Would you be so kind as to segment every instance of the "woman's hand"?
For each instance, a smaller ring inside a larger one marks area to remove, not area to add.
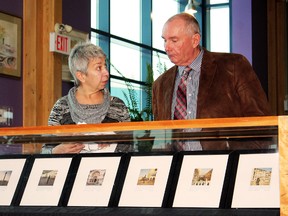
[[[60,144],[56,146],[52,149],[52,154],[56,154],[73,153],[80,153],[80,152],[85,146],[84,144],[80,143],[69,143],[65,144]]]

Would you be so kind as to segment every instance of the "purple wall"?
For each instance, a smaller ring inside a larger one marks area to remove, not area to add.
[[[62,22],[65,24],[71,25],[75,29],[89,33],[90,31],[90,22],[91,24],[90,17],[90,0],[62,0],[62,5],[63,3],[62,10]]]
[[[65,24],[71,25],[73,28],[84,32],[90,33],[90,27],[91,23],[90,18],[90,0],[81,0],[81,4],[79,4],[80,0],[62,0],[63,7],[62,8],[62,22]],[[66,95],[71,87],[73,87],[74,84],[70,82],[63,82],[62,85],[62,95]]]
[[[7,13],[11,15],[17,16],[22,18],[23,16],[23,0],[8,0],[10,1],[4,0],[0,0],[0,11],[6,13]]]
[[[252,17],[251,0],[231,0],[231,7],[232,17],[231,24],[232,36],[231,43],[232,41],[231,48],[231,52],[243,54],[250,62],[252,65]]]
[[[232,17],[231,24],[232,36],[232,40],[231,49],[233,53],[238,53],[242,54],[249,60],[253,67],[261,83],[263,88],[268,96],[268,82],[267,47],[267,0],[230,0],[232,8],[231,7]]]
[[[22,112],[23,103],[22,90],[22,78],[6,77],[0,75],[0,106],[7,106],[12,107],[14,116],[13,115],[13,119],[12,126],[22,126],[22,121],[23,117]],[[23,15],[23,1],[21,0],[0,0],[0,12],[19,17],[22,19]]]
[[[22,78],[16,78],[1,76],[0,74],[0,106],[7,106],[12,107],[14,116],[13,121],[11,126],[22,126],[22,121],[23,117],[22,112],[23,103],[22,90]],[[8,1],[4,0],[0,0],[0,12],[19,17],[22,19],[23,15],[23,5],[22,0],[10,0]],[[20,145],[0,145],[0,154],[8,154],[12,152],[16,154],[21,153],[23,147],[19,144]]]

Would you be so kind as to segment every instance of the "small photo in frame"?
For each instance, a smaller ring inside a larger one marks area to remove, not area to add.
[[[58,206],[58,205],[62,192],[69,170],[72,159],[72,157],[51,157],[47,158],[35,158],[25,189],[23,195],[21,199],[20,206]]]
[[[279,153],[258,153],[256,154],[240,154],[239,157],[238,164],[231,207],[234,208],[280,208],[279,173]]]
[[[22,37],[22,22],[21,18],[0,12],[0,74],[2,74],[17,77],[21,77],[21,51],[22,43],[21,45]]]
[[[211,208],[218,208],[220,204],[223,187],[226,173],[229,156],[229,154],[211,154],[207,155],[197,154],[190,154],[186,155],[183,155],[183,158],[181,166],[174,198],[173,202],[172,207],[188,207]]]
[[[133,155],[135,156],[131,156],[127,172],[118,205],[120,207],[162,207],[163,201],[173,159],[173,155],[161,155],[137,156]]]
[[[75,180],[72,189],[67,206],[97,206],[108,207],[114,185],[116,184],[115,181],[120,163],[121,159],[121,156],[93,156],[89,157],[81,157],[81,159]]]
[[[19,184],[22,174],[23,173],[25,164],[27,159],[25,158],[9,158],[11,159],[5,158],[1,158],[0,161],[0,195],[1,193],[0,200],[0,205],[7,206],[11,205],[11,203],[16,192],[16,190]]]

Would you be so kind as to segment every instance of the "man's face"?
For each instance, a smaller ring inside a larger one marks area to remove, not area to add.
[[[171,62],[179,66],[185,66],[190,64],[196,57],[197,56],[195,48],[198,46],[200,38],[200,34],[192,34],[187,30],[187,26],[185,26],[185,22],[180,19],[176,19],[169,22],[164,25],[162,33],[162,37],[164,40],[164,47],[167,54]]]

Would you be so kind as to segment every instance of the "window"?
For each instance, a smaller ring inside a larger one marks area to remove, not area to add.
[[[122,99],[128,106],[130,102],[125,99],[128,93],[127,86],[125,83],[125,79],[129,81],[134,88],[138,101],[139,110],[146,106],[145,100],[146,96],[142,86],[145,86],[148,65],[152,66],[155,80],[161,73],[161,66],[167,68],[172,66],[164,51],[164,45],[161,36],[162,27],[167,18],[179,12],[179,3],[174,0],[159,0],[155,1],[145,0],[91,0],[91,41],[96,44],[102,47],[107,56],[110,66],[110,89],[111,95],[117,96]],[[160,12],[165,4],[166,16]],[[129,7],[123,7],[123,5],[129,5]]]
[[[161,39],[162,32],[162,28],[167,19],[173,15],[179,13],[180,9],[180,6],[178,2],[174,0],[154,0],[152,4],[152,15],[151,13],[152,21],[152,29],[153,47],[164,51],[164,45],[162,37]],[[165,10],[165,13],[163,13],[163,10]]]
[[[140,19],[141,9],[140,0],[110,0],[110,33],[129,40],[137,42],[141,42],[140,39]]]
[[[204,7],[206,12],[205,15],[206,20],[205,21],[205,29],[203,29],[205,33],[205,46],[208,50],[212,51],[221,52],[230,52],[230,9],[229,0],[206,0]]]
[[[130,83],[133,87],[138,101],[137,105],[140,110],[146,106],[146,95],[143,89],[147,78],[147,69],[150,64],[152,67],[155,79],[162,73],[173,65],[168,58],[164,50],[164,43],[162,37],[162,28],[166,20],[171,16],[184,10],[188,0],[91,0],[91,41],[101,47],[107,55],[110,71],[110,81],[109,86],[111,94],[120,98],[128,105],[131,103],[126,98],[129,93],[125,81]],[[229,4],[229,0],[197,0],[197,7],[198,13],[194,16],[198,19],[202,32],[202,40],[201,44],[209,50],[214,51],[230,51]]]

